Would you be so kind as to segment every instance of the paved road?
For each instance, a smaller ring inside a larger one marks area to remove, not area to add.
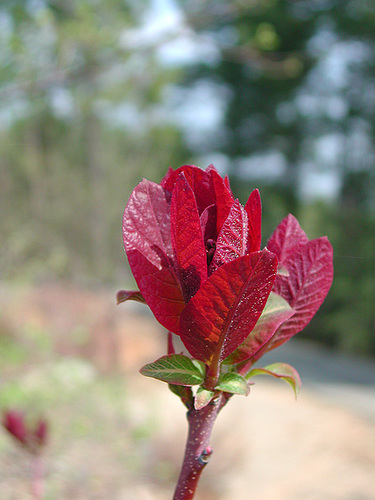
[[[349,410],[375,423],[375,362],[371,360],[352,357],[332,352],[324,348],[308,342],[292,339],[291,341],[271,352],[259,362],[259,366],[264,366],[268,363],[282,361],[290,364],[297,369],[301,377],[303,385],[324,398]]]

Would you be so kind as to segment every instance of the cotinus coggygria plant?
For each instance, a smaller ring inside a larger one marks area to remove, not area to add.
[[[307,326],[328,293],[333,278],[332,247],[326,237],[309,240],[296,219],[290,214],[278,225],[265,247],[261,249],[261,201],[258,189],[252,191],[244,207],[233,195],[227,177],[223,178],[212,165],[205,170],[188,164],[176,170],[169,169],[159,185],[145,179],[134,189],[126,206],[123,218],[123,240],[130,267],[139,287],[139,291],[119,291],[117,301],[136,300],[148,305],[157,319],[168,331],[168,354],[143,367],[140,373],[166,382],[188,409],[189,432],[183,465],[173,500],[193,499],[200,475],[211,453],[209,442],[212,427],[218,413],[233,394],[248,395],[252,377],[259,374],[267,374],[284,379],[291,384],[297,394],[301,382],[295,368],[283,363],[277,363],[261,368],[253,366],[266,352],[284,343]],[[173,340],[178,335],[186,349],[185,354],[175,354]]]
[[[41,500],[44,496],[44,468],[43,453],[48,442],[49,434],[47,420],[40,418],[31,424],[23,412],[13,409],[5,410],[2,416],[1,423],[3,427],[8,433],[24,450],[31,458],[32,467],[31,478],[31,495],[34,500]]]

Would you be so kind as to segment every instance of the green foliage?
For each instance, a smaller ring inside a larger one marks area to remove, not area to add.
[[[260,187],[263,201],[263,245],[279,220],[290,212],[299,217],[310,238],[326,233],[335,248],[335,278],[330,295],[303,335],[347,351],[375,354],[374,299],[375,171],[374,167],[375,107],[371,105],[375,76],[375,13],[373,1],[309,2],[203,0],[179,2],[189,28],[217,48],[217,59],[184,67],[162,67],[157,56],[157,46],[143,45],[137,33],[150,0],[132,1],[47,0],[42,2],[10,0],[1,3],[0,62],[0,231],[1,237],[0,278],[28,282],[40,279],[93,279],[125,285],[125,262],[120,236],[121,214],[132,188],[144,177],[158,181],[167,166],[178,166],[191,160],[180,130],[161,113],[165,91],[184,76],[186,85],[207,81],[225,90],[224,125],[220,134],[200,146],[199,153],[227,153],[233,191],[244,202],[252,187]],[[342,183],[336,204],[311,204],[301,199],[299,188],[310,163],[321,172],[335,173]],[[253,179],[244,180],[238,160],[271,151],[280,153],[285,161],[281,177],[264,176],[261,156]],[[340,139],[340,150],[335,164],[322,163],[315,150],[316,141],[331,135]],[[23,352],[13,351],[15,363]]]
[[[5,362],[10,366],[21,366],[27,359],[27,349],[23,346],[16,342],[11,338],[7,336],[0,335],[0,366],[5,366]]]
[[[298,217],[310,238],[327,234],[335,250],[335,275],[333,285],[328,297],[312,322],[301,335],[347,351],[368,354],[375,354],[375,339],[373,306],[375,299],[374,282],[375,262],[374,258],[375,156],[373,147],[375,135],[375,108],[370,103],[375,80],[375,7],[372,1],[355,2],[348,0],[337,2],[289,2],[273,1],[233,2],[226,0],[179,1],[191,28],[217,48],[217,60],[191,66],[185,82],[186,87],[208,80],[223,89],[227,100],[223,121],[222,140],[213,139],[200,146],[204,153],[213,151],[226,154],[234,192],[243,202],[252,188],[259,187],[262,194],[264,245],[277,222],[290,212]],[[305,189],[311,172],[316,175],[327,174],[339,179],[337,200],[312,204],[301,196],[301,187]],[[264,173],[263,157],[275,152],[283,159],[282,173]],[[254,163],[246,178],[242,166],[251,157]],[[330,149],[336,140],[337,152],[333,155]]]
[[[306,329],[303,335],[313,339],[320,340],[332,346],[348,352],[375,354],[375,328],[373,303],[375,303],[375,262],[374,258],[375,238],[375,219],[373,214],[348,206],[343,206],[341,210],[319,204],[306,208],[306,220],[310,220],[311,233],[324,228],[331,241],[334,249],[334,259],[335,277],[332,288],[318,315]]]
[[[55,404],[59,401],[67,401],[86,387],[90,387],[97,378],[97,374],[95,368],[88,363],[78,359],[67,359],[47,364],[37,365],[23,376],[9,381],[3,381],[0,385],[0,409],[12,407],[29,408],[34,408],[34,411],[44,411],[48,410],[49,406]]]
[[[3,278],[26,281],[56,277],[83,280],[93,276],[102,280],[114,280],[124,263],[121,241],[117,238],[122,212],[131,189],[144,176],[159,180],[159,170],[180,162],[185,155],[180,134],[174,125],[157,113],[165,86],[175,80],[177,72],[163,69],[157,61],[154,48],[144,49],[127,41],[133,39],[149,2],[125,2],[118,0],[108,0],[104,2],[51,0],[33,4],[19,1],[9,2],[1,8],[5,28],[0,35],[0,126],[0,181],[2,252],[0,259],[0,273]]]
[[[224,89],[227,100],[224,118],[223,140],[217,141],[216,136],[200,148],[225,153],[230,157],[230,173],[237,176],[241,171],[241,160],[257,153],[260,163],[262,156],[277,152],[284,160],[283,173],[280,184],[292,191],[295,197],[302,175],[302,166],[305,170],[310,163],[319,164],[320,160],[314,157],[315,141],[328,136],[340,137],[343,145],[339,160],[341,171],[370,170],[374,162],[374,153],[371,147],[354,146],[356,155],[352,155],[352,145],[360,135],[362,140],[371,144],[375,135],[375,111],[369,100],[375,80],[375,68],[373,55],[375,50],[375,9],[372,1],[356,2],[349,0],[337,2],[301,2],[271,1],[233,2],[229,0],[205,1],[184,0],[179,2],[192,29],[217,48],[218,55],[215,62],[191,66],[185,85],[195,85],[208,80]],[[262,165],[254,175],[263,178]],[[340,66],[340,75],[334,70]]]
[[[245,378],[241,375],[237,373],[232,372],[228,372],[221,375],[215,389],[233,394],[245,395],[246,397],[249,393],[249,386]]]
[[[141,374],[164,381],[170,384],[191,386],[203,383],[205,375],[205,366],[203,362],[197,360],[193,360],[181,354],[173,354],[164,356],[152,363],[147,364],[140,369]]]
[[[301,381],[298,372],[291,365],[284,363],[279,362],[268,365],[263,368],[254,368],[249,371],[246,376],[247,379],[251,378],[258,375],[267,375],[282,379],[289,384],[292,388],[297,399],[300,389],[301,385]]]

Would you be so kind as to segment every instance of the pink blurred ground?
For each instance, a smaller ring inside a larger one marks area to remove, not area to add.
[[[164,333],[150,315],[139,315],[140,307],[128,303],[115,307],[113,294],[101,294],[62,287],[51,286],[43,289],[1,294],[3,310],[1,321],[4,329],[15,334],[22,342],[21,333],[26,324],[45,332],[53,332],[53,356],[79,356],[90,361],[98,373],[121,373],[126,383],[125,420],[118,423],[118,414],[106,408],[105,418],[113,428],[101,430],[100,439],[83,439],[66,444],[66,437],[56,436],[49,454],[49,472],[55,493],[47,498],[83,500],[109,498],[113,500],[166,500],[172,497],[173,481],[179,470],[186,434],[184,407],[163,383],[142,377],[137,371],[140,366],[164,353]],[[203,475],[197,500],[375,500],[375,421],[360,417],[358,413],[329,400],[315,389],[303,388],[299,399],[296,403],[291,390],[286,384],[259,378],[249,397],[234,397],[222,411],[215,426],[212,443],[214,454]],[[11,447],[11,443],[3,439],[4,444],[0,451],[1,474],[0,495],[1,500],[28,500],[27,489],[21,483],[28,475],[21,469],[19,452]],[[133,437],[135,429],[140,429],[143,422],[152,430],[143,440]],[[134,453],[132,442],[137,448],[137,463],[128,468],[128,455]],[[5,374],[8,381],[15,376],[11,370]],[[35,369],[35,363],[31,362],[23,370]],[[77,409],[69,407],[65,410],[69,415]]]

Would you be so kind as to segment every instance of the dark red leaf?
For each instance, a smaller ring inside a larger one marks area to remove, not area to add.
[[[260,250],[261,246],[261,231],[262,211],[260,194],[258,189],[254,189],[251,193],[245,206],[246,211],[248,216],[248,236],[247,253],[255,252]]]
[[[227,218],[222,227],[217,239],[215,252],[209,270],[210,275],[220,266],[246,254],[248,233],[248,218],[245,210],[237,199],[233,204]]]
[[[169,178],[174,175],[175,170],[171,167],[169,167],[167,172],[164,176],[160,182],[160,185],[165,188],[165,185],[169,182]]]
[[[199,216],[194,194],[185,177],[184,172],[178,177],[173,190],[171,205],[171,236],[177,262],[180,281],[183,291],[184,297],[186,302],[195,294],[207,277],[207,262],[206,253]]]
[[[225,264],[209,277],[197,293],[189,302],[181,315],[180,330],[181,339],[192,356],[205,362],[220,361],[229,356],[247,337],[255,325],[265,305],[273,285],[277,268],[277,259],[270,251],[265,251],[244,256]]]
[[[300,226],[297,220],[293,215],[289,214],[277,227],[268,242],[267,247],[271,252],[275,253],[279,260],[279,264],[283,266],[286,259],[291,249],[298,245],[309,242],[308,238]]]
[[[121,290],[117,292],[116,297],[116,301],[117,305],[124,302],[128,300],[131,300],[146,304],[146,301],[142,295],[139,291],[133,291]]]
[[[130,266],[141,293],[157,319],[165,327],[175,333],[179,332],[179,316],[185,305],[179,280],[175,269],[173,252],[170,235],[170,193],[155,183],[143,180],[133,191],[124,212],[123,223],[123,239]]]
[[[6,411],[3,417],[2,423],[5,429],[23,444],[27,444],[29,433],[26,427],[24,414],[18,411],[10,410],[11,411]]]
[[[205,175],[205,171],[198,167],[193,165],[184,165],[175,170],[170,168],[167,173],[162,180],[160,184],[164,188],[169,191],[172,192],[175,184],[180,174],[184,173],[187,180],[191,188],[195,191],[196,187],[199,183],[204,175]]]
[[[208,239],[212,239],[212,240],[216,241],[217,237],[216,227],[217,209],[214,204],[207,207],[202,213],[200,217],[200,222],[202,230],[204,242],[206,243]]]
[[[233,196],[231,192],[226,185],[224,181],[220,175],[216,170],[211,170],[210,173],[212,180],[212,184],[213,190],[215,194],[215,203],[217,207],[217,234],[219,234],[221,228],[228,216],[230,210],[234,202]]]
[[[214,167],[208,167],[204,172],[204,174],[197,184],[195,185],[194,192],[196,199],[198,210],[200,214],[209,206],[216,205],[216,193],[214,189],[212,178],[213,175],[219,175]],[[215,172],[214,174],[211,172]]]
[[[215,205],[219,204],[219,210],[220,212],[224,206],[222,202],[226,200],[228,207],[230,208],[234,200],[232,193],[218,172],[212,164],[205,170],[204,175],[200,181],[196,186],[194,190],[197,202],[199,213],[201,214],[206,207],[213,204]]]
[[[233,364],[241,362],[251,358],[265,343],[271,339],[280,325],[292,316],[295,312],[290,306],[287,301],[273,292],[271,292],[264,309],[258,321],[250,334],[238,348],[224,361],[227,363]]]
[[[44,420],[39,420],[36,428],[34,434],[36,441],[37,446],[42,446],[46,444],[48,435],[48,425],[46,421]]]
[[[277,347],[302,330],[310,321],[324,300],[330,288],[333,278],[333,251],[331,245],[326,237],[322,237],[296,247],[294,251],[289,253],[285,261],[285,265],[290,276],[277,276],[274,287],[275,292],[287,300],[296,313],[282,325],[271,340],[267,350]]]

